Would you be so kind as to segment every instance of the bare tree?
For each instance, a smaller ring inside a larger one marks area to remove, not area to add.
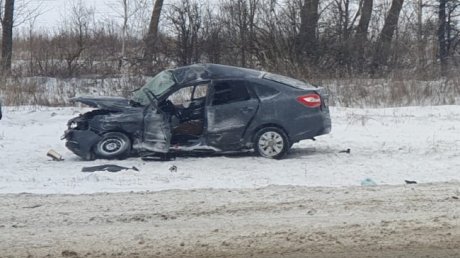
[[[39,0],[32,2],[32,0],[0,0],[0,19],[2,27],[2,71],[7,74],[11,72],[13,51],[13,28],[22,24],[29,22],[34,23],[38,16],[39,16],[43,13],[42,4],[42,0]]]
[[[356,42],[365,42],[367,39],[367,37],[369,25],[371,18],[373,6],[373,0],[363,0],[360,9],[359,14],[360,12],[360,19],[357,27],[355,36]]]
[[[446,29],[447,25],[446,18],[447,17],[446,12],[446,5],[448,1],[449,0],[439,0],[438,19],[438,23],[439,23],[437,35],[438,35],[439,53],[439,57],[441,65],[441,73],[445,73],[447,65],[447,55],[448,57],[446,38]]]
[[[371,18],[373,6],[373,0],[362,0],[361,3],[359,12],[360,16],[359,22],[357,27],[354,41],[355,45],[355,52],[354,50],[355,56],[358,61],[357,65],[360,72],[362,72],[363,68],[365,64],[364,51],[365,47],[367,44],[367,37],[368,33],[369,25]]]
[[[234,1],[223,1],[221,7],[221,18],[220,22],[225,30],[226,36],[230,42],[230,47],[234,56],[230,63],[237,64],[243,67],[251,66],[254,60],[254,46],[256,43],[256,15],[260,8],[260,0],[238,0]]]
[[[405,0],[392,0],[392,3],[385,20],[384,25],[379,36],[373,62],[374,69],[381,65],[386,65],[388,58],[390,54],[391,45],[394,33],[396,30],[398,25],[399,17],[404,1]]]
[[[91,36],[91,22],[93,21],[94,9],[86,7],[81,0],[75,3],[71,8],[70,16],[65,18],[57,36],[58,50],[61,59],[65,61],[67,68],[67,76],[73,76],[76,72],[76,70],[80,64],[80,59],[84,51],[88,48]]]
[[[189,0],[183,0],[177,5],[172,5],[168,18],[171,22],[173,26],[173,32],[177,37],[175,50],[177,57],[177,63],[181,65],[185,65],[199,62],[200,58],[200,50],[199,41],[201,41],[200,36],[202,25],[202,19],[201,8],[197,2]]]
[[[300,28],[298,40],[299,50],[307,55],[307,56],[312,57],[317,54],[317,43],[318,35],[317,35],[319,15],[319,0],[303,0],[302,3],[300,13]]]
[[[200,0],[176,0],[168,4],[161,0],[113,0],[111,16],[104,20],[97,20],[88,8],[73,8],[56,31],[35,30],[32,18],[28,30],[14,32],[14,59],[27,61],[14,66],[18,70],[26,65],[29,73],[52,76],[76,76],[84,74],[126,74],[130,71],[152,73],[170,65],[182,65],[199,62],[210,62],[258,68],[293,76],[306,78],[356,76],[370,72],[377,76],[383,75],[382,70],[394,72],[415,69],[431,76],[439,72],[440,65],[443,73],[460,65],[460,0],[415,0],[411,3],[403,5],[403,0],[235,0],[206,1]],[[23,22],[24,18],[18,18],[21,4],[37,0],[14,0],[14,24]],[[5,17],[5,0],[0,0],[0,18]],[[164,25],[160,32],[158,27]]]
[[[3,73],[9,73],[11,70],[12,61],[13,41],[13,30],[14,8],[14,4],[15,4],[14,0],[5,0],[4,12],[4,16],[2,18],[2,69]]]
[[[353,56],[355,54],[356,40],[354,41],[352,37],[356,22],[362,9],[354,7],[354,2],[350,0],[333,0],[330,5],[331,18],[329,18],[330,22],[329,28],[323,29],[330,32],[328,33],[322,33],[328,35],[322,35],[320,43],[324,53],[321,53],[321,58],[327,57],[328,61],[329,67],[341,67],[340,73],[346,72],[351,73],[354,59]],[[358,42],[360,43],[365,44],[362,40]]]
[[[155,45],[157,42],[159,25],[161,13],[163,6],[163,0],[156,0],[154,6],[152,13],[148,31],[144,41],[145,42],[144,51],[144,62],[147,70],[151,72],[151,68],[153,59],[153,55],[155,51]]]
[[[121,32],[121,52],[119,60],[118,69],[124,68],[124,64],[127,59],[127,42],[129,35],[129,30],[135,26],[130,25],[131,20],[134,16],[138,16],[141,11],[147,6],[146,0],[118,0],[117,5],[110,5],[109,7],[122,19]]]
[[[224,39],[223,41],[221,26],[218,17],[209,5],[208,5],[203,16],[203,27],[202,31],[203,51],[206,56],[206,62],[217,63],[221,63],[221,58],[224,53],[222,49]]]

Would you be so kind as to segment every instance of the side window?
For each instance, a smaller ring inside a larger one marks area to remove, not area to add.
[[[278,94],[279,92],[279,91],[269,86],[258,84],[252,84],[259,98],[268,98]]]
[[[190,102],[192,96],[193,90],[193,86],[191,86],[189,87],[181,88],[169,96],[168,99],[169,100],[175,105],[181,105],[186,106],[186,104]]]
[[[200,84],[202,85],[197,85],[194,90],[193,98],[192,98],[193,100],[206,98],[207,94],[208,85],[206,84]]]
[[[223,82],[219,82],[214,85],[214,94],[213,98],[212,105],[220,105],[249,100],[250,96],[246,86],[245,82],[241,81],[227,81]]]
[[[206,84],[198,84],[200,85],[195,85],[182,88],[178,90],[169,96],[168,98],[174,105],[179,106],[188,107],[193,100],[203,100],[206,98],[208,89],[208,85]]]

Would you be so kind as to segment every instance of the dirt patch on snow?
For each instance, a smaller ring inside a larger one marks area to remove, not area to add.
[[[297,257],[301,256],[318,257],[416,257],[424,256],[441,257],[460,257],[460,183],[437,183],[420,185],[367,187],[315,188],[288,186],[271,186],[259,189],[227,190],[223,189],[183,190],[173,190],[157,192],[80,195],[48,195],[14,194],[0,195],[0,257],[191,257]]]

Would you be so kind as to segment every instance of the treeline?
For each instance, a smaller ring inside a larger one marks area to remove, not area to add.
[[[12,67],[8,67],[8,54],[2,54],[3,73],[24,76],[74,77],[87,75],[110,76],[125,74],[140,74],[151,75],[164,68],[202,62],[218,63],[262,69],[302,78],[351,78],[355,77],[376,78],[391,76],[401,76],[405,78],[430,79],[457,74],[458,68],[460,35],[458,20],[460,1],[452,0],[274,0],[230,0],[210,1],[188,0],[117,0],[108,7],[111,16],[95,19],[95,11],[80,1],[72,1],[67,14],[57,29],[36,28],[33,20],[28,20],[29,28],[16,31],[12,40]],[[5,9],[1,18],[3,30],[7,29],[6,14],[12,0],[7,0],[4,5]],[[9,40],[2,40],[4,46]]]

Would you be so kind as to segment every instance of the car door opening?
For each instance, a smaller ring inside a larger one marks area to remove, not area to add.
[[[188,146],[193,145],[199,142],[204,133],[205,121],[205,110],[208,88],[208,84],[200,84],[182,88],[173,93],[166,99],[165,103],[167,111],[171,113],[171,129],[172,131],[171,146]]]

